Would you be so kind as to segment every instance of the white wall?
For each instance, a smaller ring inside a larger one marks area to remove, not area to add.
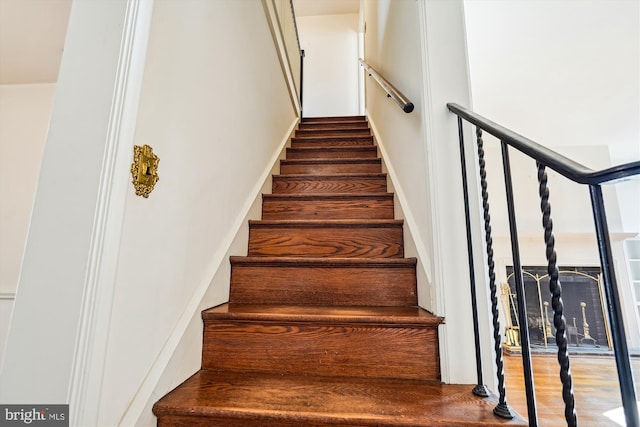
[[[132,187],[128,192],[106,359],[98,425],[134,424],[154,391],[158,398],[200,368],[201,338],[200,310],[227,301],[229,284],[228,251],[238,232],[246,227],[246,216],[257,198],[296,120],[262,3],[232,0],[178,2],[166,0],[155,0],[135,141],[137,145],[150,144],[160,158],[158,184],[148,199],[135,196]],[[242,247],[233,250],[246,251],[247,237],[243,233]],[[142,417],[150,418],[148,406]]]
[[[608,1],[600,0],[543,2],[532,0],[513,2],[486,0],[465,1],[474,110],[540,143],[595,169],[640,159],[640,31],[640,2],[621,0]],[[617,206],[615,194],[610,218],[613,231],[640,233],[640,197],[636,194],[635,198]],[[590,219],[583,222],[582,215],[591,216],[589,210],[576,210],[567,215],[571,220],[571,232],[589,231]],[[568,187],[559,187],[553,200],[559,211],[572,208],[562,193]],[[576,216],[582,225],[576,227]]]
[[[51,113],[55,84],[29,84],[25,85],[0,85],[0,247],[0,361],[2,360],[11,311],[20,271],[36,189]]]
[[[599,0],[542,2],[533,0],[510,2],[487,0],[465,1],[473,104],[473,110],[595,170],[640,159],[640,6],[637,1]],[[548,171],[554,228],[557,244],[558,260],[561,265],[599,265],[588,189],[568,181],[552,171]],[[513,152],[512,163],[519,232],[523,239],[522,250],[528,265],[546,265],[540,213],[535,164]],[[622,239],[640,232],[640,178],[636,180],[603,187],[618,277],[624,305],[631,299],[630,286],[622,253]],[[489,190],[494,234],[501,240],[508,230],[499,144],[486,137]],[[632,304],[627,304],[625,318],[630,346],[640,347],[640,331]],[[510,245],[496,246],[496,258],[500,260],[498,275],[504,280],[504,265],[512,265]]]
[[[323,116],[359,115],[358,68],[358,34],[359,16],[354,14],[338,15],[299,16],[297,19],[301,45],[305,53],[304,63],[303,100],[304,117]]]

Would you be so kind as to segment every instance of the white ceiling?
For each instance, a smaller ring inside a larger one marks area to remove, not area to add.
[[[56,82],[65,40],[72,0],[0,0],[0,84],[20,84]],[[297,16],[348,14],[359,12],[360,0],[294,0],[294,6]]]
[[[72,0],[0,0],[0,84],[16,84],[56,82],[67,28]]]
[[[331,15],[359,13],[360,0],[293,0],[296,16],[325,15]]]

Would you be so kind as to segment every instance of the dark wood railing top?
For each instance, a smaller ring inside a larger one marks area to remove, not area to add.
[[[387,92],[387,96],[393,99],[401,108],[406,113],[411,113],[414,109],[414,105],[408,98],[368,64],[361,58],[359,60],[360,63],[371,77]]]
[[[488,133],[513,147],[575,182],[583,184],[596,185],[640,174],[640,160],[596,171],[535,142],[455,103],[450,103],[446,105],[450,111],[470,122],[480,127]]]

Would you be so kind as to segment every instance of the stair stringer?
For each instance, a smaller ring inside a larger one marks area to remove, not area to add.
[[[430,290],[433,285],[432,264],[429,254],[430,250],[417,231],[420,228],[409,206],[406,193],[399,184],[399,180],[392,163],[391,163],[383,141],[371,117],[367,117],[374,139],[374,144],[378,147],[382,161],[383,171],[387,172],[388,176],[389,193],[395,193],[394,201],[395,215],[397,219],[404,219],[404,231],[405,257],[415,257],[419,260],[416,269],[418,289],[418,301],[420,306],[433,313],[439,315],[434,293]]]
[[[284,137],[269,160],[235,220],[224,239],[220,243],[218,250],[212,259],[208,269],[203,274],[203,278],[183,312],[161,351],[148,371],[143,382],[120,422],[118,425],[155,426],[157,421],[151,410],[154,403],[160,398],[178,385],[200,368],[201,363],[203,326],[200,312],[206,308],[218,305],[228,301],[229,297],[231,267],[228,261],[231,255],[246,256],[249,231],[249,220],[262,219],[262,194],[271,192],[273,174],[279,173],[280,161],[286,154],[286,149],[300,121],[300,117],[296,117],[287,130]]]
[[[430,254],[435,250],[421,238],[418,230],[421,228],[408,204],[407,194],[399,183],[400,181],[392,163],[389,158],[384,142],[377,129],[375,122],[371,117],[367,116],[374,139],[374,143],[379,149],[384,171],[388,174],[389,191],[395,193],[395,206],[396,218],[404,220],[405,257],[416,257],[418,261],[416,268],[418,300],[419,306],[435,314],[446,318],[444,311],[444,302],[437,296],[444,294],[438,291],[438,286],[444,285],[434,282],[435,273]],[[439,326],[439,343],[441,380],[445,383],[450,383],[450,371],[447,342],[448,338],[446,324]]]

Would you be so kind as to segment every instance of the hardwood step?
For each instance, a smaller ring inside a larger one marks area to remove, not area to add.
[[[511,420],[499,419],[491,413],[497,402],[497,397],[481,398],[472,395],[469,385],[446,385],[436,381],[270,374],[266,373],[244,373],[201,370],[154,405],[153,411],[158,417],[158,427],[181,426],[202,427],[216,425],[239,427],[263,427],[267,425],[286,427],[317,426],[363,427],[472,426],[527,426],[521,417]]]
[[[340,129],[369,129],[369,124],[365,121],[328,121],[326,122],[301,122],[298,127],[298,129],[311,130]]]
[[[286,148],[286,158],[290,160],[293,159],[324,159],[347,158],[377,158],[377,147],[370,145],[366,145],[362,146],[354,146],[322,147],[313,147],[291,148]]]
[[[355,158],[351,159],[297,159],[291,160],[285,159],[280,161],[280,172],[282,175],[291,174],[316,174],[321,175],[341,173],[381,173],[381,159],[377,158]]]
[[[438,380],[440,376],[439,360],[437,356],[438,340],[437,327],[443,320],[417,307],[315,307],[256,304],[251,305],[226,304],[203,312],[204,332],[202,369],[227,370],[245,372],[277,372],[285,374],[295,374],[389,378],[424,379]]]
[[[301,122],[304,123],[332,122],[343,122],[358,121],[362,122],[367,120],[365,116],[321,116],[319,117],[306,117],[302,118]]]
[[[287,175],[274,175],[272,181],[272,190],[274,194],[302,194],[325,193],[362,193],[387,192],[387,178],[386,174],[381,173],[379,174],[344,174],[322,175],[291,174]]]
[[[351,136],[347,137],[341,136],[335,136],[331,137],[323,136],[307,136],[303,137],[293,137],[291,140],[291,148],[317,147],[322,146],[326,147],[333,146],[350,146],[373,145],[373,136]]]
[[[249,237],[248,256],[286,256],[309,257],[356,257],[379,258],[404,258],[403,245],[403,220],[341,220],[265,221],[249,221]]]
[[[314,130],[299,129],[295,131],[295,137],[316,136],[329,137],[364,136],[370,136],[371,134],[370,129],[359,129],[336,129]]]
[[[274,220],[337,219],[394,219],[394,208],[393,193],[331,194],[323,194],[319,193],[310,195],[286,194],[263,194],[262,219],[267,220]]]
[[[417,306],[416,278],[415,271],[416,258],[311,258],[289,257],[230,257],[231,265],[231,283],[229,303],[298,304],[350,306]]]

